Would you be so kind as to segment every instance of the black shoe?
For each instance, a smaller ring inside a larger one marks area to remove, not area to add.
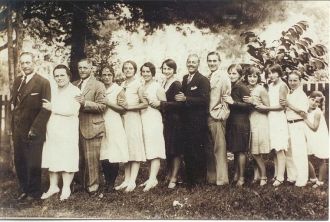
[[[16,199],[20,201],[21,200],[23,200],[27,198],[28,197],[27,193],[23,193],[25,192],[21,193],[19,197]]]

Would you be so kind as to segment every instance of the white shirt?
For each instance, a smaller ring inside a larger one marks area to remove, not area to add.
[[[293,91],[293,92],[288,94],[287,99],[290,104],[296,108],[307,113],[309,106],[308,98],[307,97],[302,88],[303,87],[298,87],[298,88]],[[302,117],[294,111],[288,107],[287,106],[286,112],[287,120],[293,120],[302,119]]]
[[[21,79],[23,80],[25,75],[26,77],[26,84],[29,82],[36,73],[34,72],[28,75],[23,74]]]

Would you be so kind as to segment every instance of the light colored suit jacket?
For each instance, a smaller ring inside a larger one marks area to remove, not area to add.
[[[105,90],[105,86],[99,81],[95,77],[91,76],[86,85],[82,93],[85,99],[85,105],[81,107],[79,115],[79,124],[80,131],[82,135],[85,139],[90,139],[104,135],[105,131],[104,119],[102,114],[105,112],[106,108]],[[77,86],[81,80],[76,81],[72,83]]]

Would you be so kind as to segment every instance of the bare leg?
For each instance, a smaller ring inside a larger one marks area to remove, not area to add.
[[[317,179],[314,167],[312,163],[310,162],[312,161],[308,161],[309,173],[309,177],[312,182],[314,181],[315,183]]]
[[[130,192],[134,190],[136,186],[136,179],[139,171],[140,163],[140,162],[135,161],[131,163],[131,168],[130,172],[131,172],[130,176],[130,180],[126,189],[125,188],[125,192]]]
[[[181,162],[181,158],[178,156],[173,158],[172,166],[172,168],[173,166],[172,171],[170,179],[170,184],[169,182],[168,188],[174,188],[176,185],[178,172],[179,172]]]
[[[258,154],[260,155],[254,155],[255,161],[256,159],[257,166],[259,170],[260,174],[260,180],[261,178],[260,185],[262,186],[266,184],[267,182],[266,170],[264,162],[262,156],[262,154]]]
[[[327,174],[327,167],[328,169],[327,164],[327,160],[322,160],[321,167],[320,165],[319,172],[319,181],[323,181],[322,182],[324,181]]]
[[[59,192],[60,190],[58,186],[58,174],[57,172],[53,172],[49,171],[49,174],[50,186],[47,192],[42,194],[41,199],[46,199],[55,194]]]
[[[64,200],[68,199],[71,193],[70,186],[74,176],[74,173],[64,172],[62,174],[63,181],[63,185],[62,192],[60,198],[60,200]]]
[[[237,183],[237,185],[242,186],[244,183],[244,175],[245,171],[246,159],[246,154],[244,153],[240,153],[238,154],[239,159],[238,164],[239,162],[239,179]]]
[[[157,177],[160,167],[160,159],[158,158],[151,160],[150,167],[150,173],[149,177],[148,182],[143,190],[144,192],[148,191],[153,188],[158,184]]]
[[[274,165],[274,174],[273,179],[275,179],[277,175],[278,162],[277,158],[277,154],[275,153],[273,161]]]
[[[238,181],[239,177],[239,169],[238,158],[238,154],[236,153],[234,153],[234,176],[233,180],[234,182]]]
[[[285,166],[286,161],[286,157],[284,151],[282,150],[277,152],[277,173],[275,183],[274,181],[273,186],[278,186],[282,184],[284,180],[284,175],[286,164]]]
[[[125,164],[125,173],[124,180],[120,185],[115,187],[115,190],[120,190],[127,187],[131,177],[131,164],[133,163],[129,162]]]

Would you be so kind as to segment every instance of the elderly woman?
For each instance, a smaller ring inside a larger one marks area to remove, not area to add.
[[[50,185],[48,191],[41,196],[41,199],[45,199],[59,192],[60,190],[58,186],[58,177],[61,173],[63,181],[63,186],[60,198],[60,200],[68,199],[71,193],[70,187],[74,174],[74,173],[78,171],[79,163],[79,128],[79,121],[78,117],[80,105],[74,98],[81,93],[79,89],[70,83],[71,73],[69,69],[64,65],[59,65],[55,67],[53,72],[54,78],[57,84],[57,88],[52,96],[52,104],[48,101],[44,101],[43,107],[46,109],[51,111],[51,115],[47,125],[46,140],[43,148],[42,161],[42,167],[49,169],[49,175]]]

